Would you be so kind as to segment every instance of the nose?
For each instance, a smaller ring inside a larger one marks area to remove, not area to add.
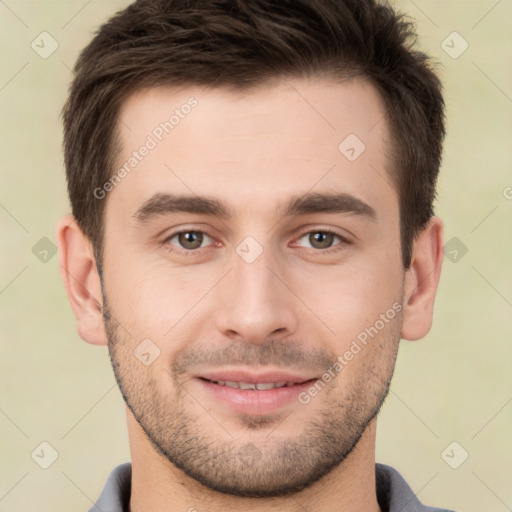
[[[217,329],[225,336],[235,340],[243,340],[249,343],[258,344],[263,343],[269,339],[283,338],[295,332],[297,328],[298,313],[297,308],[300,303],[287,286],[286,281],[290,279],[273,260],[268,251],[264,251],[255,261],[249,263],[234,253],[232,269],[218,286],[216,290],[215,303],[215,320]]]

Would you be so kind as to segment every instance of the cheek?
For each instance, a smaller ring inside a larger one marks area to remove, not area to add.
[[[332,338],[338,346],[340,350],[366,328],[373,326],[380,316],[389,312],[389,316],[394,315],[393,305],[400,303],[402,296],[402,287],[403,275],[395,261],[378,262],[369,258],[367,262],[360,261],[356,264],[337,267],[325,267],[314,274],[310,273],[306,279],[303,274],[297,273],[297,293],[308,308],[318,316],[331,332]],[[322,328],[320,320],[314,321]]]
[[[112,313],[115,317],[131,334],[133,338],[142,340],[148,338],[153,341],[163,350],[169,351],[172,346],[179,350],[179,343],[176,339],[184,329],[193,331],[203,307],[208,302],[203,300],[222,275],[221,269],[216,269],[212,266],[190,266],[186,268],[171,267],[168,262],[150,262],[134,257],[121,260],[117,266],[111,265],[107,273],[105,283]],[[174,341],[171,345],[168,340]]]

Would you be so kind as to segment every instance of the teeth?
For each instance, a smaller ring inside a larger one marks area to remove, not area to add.
[[[243,390],[247,390],[249,389],[253,390],[256,389],[256,385],[252,383],[247,383],[239,382],[238,385],[239,388]]]
[[[273,383],[250,383],[230,381],[213,381],[217,384],[234,388],[245,390],[267,390],[284,387],[289,387],[295,385],[294,383],[281,382]]]
[[[259,390],[267,390],[275,388],[273,387],[278,387],[277,384],[271,383],[258,383],[260,384],[256,384],[256,389]]]

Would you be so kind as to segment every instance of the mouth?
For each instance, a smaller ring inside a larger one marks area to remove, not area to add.
[[[260,415],[269,414],[290,406],[299,405],[298,395],[319,380],[315,377],[294,375],[284,372],[277,372],[258,374],[242,371],[229,371],[197,375],[196,380],[208,395],[209,400],[213,400],[229,411],[239,414]]]
[[[231,381],[215,380],[203,379],[221,386],[225,386],[237,389],[248,390],[263,391],[278,388],[295,386],[300,383],[292,382],[271,382],[265,383],[245,382]]]

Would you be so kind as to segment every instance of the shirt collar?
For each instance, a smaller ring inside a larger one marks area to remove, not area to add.
[[[398,471],[389,466],[377,463],[375,467],[376,475],[376,486],[378,502],[382,512],[451,512],[447,510],[429,507],[423,505]],[[110,473],[103,490],[95,505],[88,512],[127,512],[129,508],[129,503],[131,491],[131,476],[132,470],[131,463],[125,463],[118,466]]]

